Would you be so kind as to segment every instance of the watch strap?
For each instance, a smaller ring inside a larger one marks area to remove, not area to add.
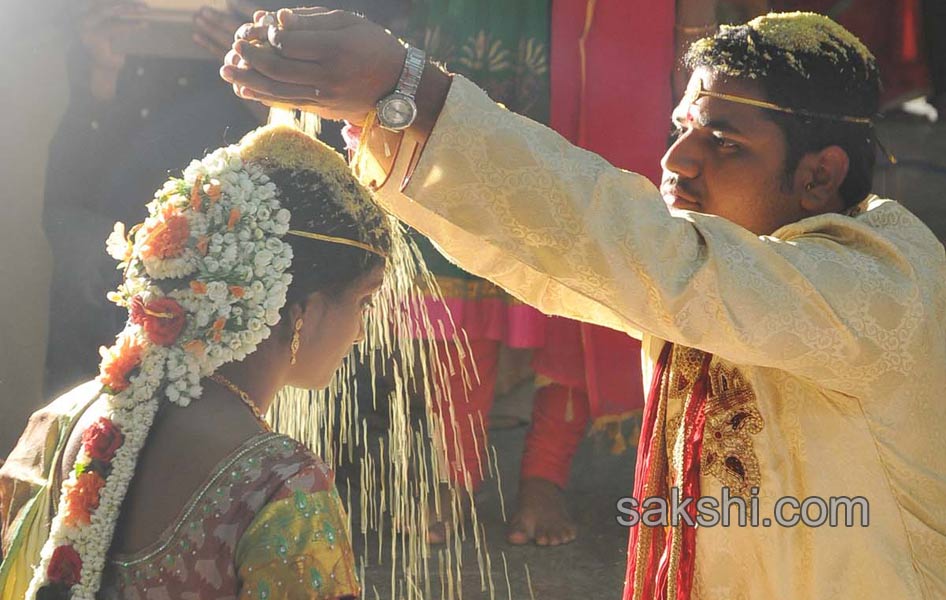
[[[409,45],[407,45],[407,52],[403,68],[394,93],[402,94],[414,100],[426,63],[426,55],[424,51]]]

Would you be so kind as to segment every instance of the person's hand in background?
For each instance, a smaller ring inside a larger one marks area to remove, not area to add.
[[[257,4],[248,0],[229,0],[227,4],[229,11],[220,11],[208,6],[203,7],[194,14],[193,22],[194,26],[193,37],[194,42],[206,49],[211,58],[221,61],[230,50],[234,41],[234,36],[237,29],[247,21],[252,20],[254,12],[260,9]],[[261,124],[267,121],[269,112],[267,107],[257,102],[243,99],[246,107]]]
[[[89,90],[95,100],[104,101],[111,100],[115,95],[118,75],[125,63],[126,56],[118,48],[117,42],[135,30],[144,26],[144,22],[137,18],[145,11],[145,5],[139,1],[121,0],[76,0],[71,5],[72,19],[76,26],[79,39],[89,58]]]
[[[252,20],[254,14],[260,7],[257,3],[246,0],[228,0],[227,5],[228,10],[223,11],[207,6],[200,8],[194,15],[193,19],[194,27],[193,38],[196,43],[207,50],[211,57],[217,60],[222,60],[233,44],[235,31],[244,23]]]

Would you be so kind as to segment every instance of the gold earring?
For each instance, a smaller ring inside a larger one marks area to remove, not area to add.
[[[301,343],[301,336],[300,332],[303,325],[303,320],[300,318],[294,322],[294,332],[290,343],[291,358],[290,364],[294,366],[297,362],[297,356]]]

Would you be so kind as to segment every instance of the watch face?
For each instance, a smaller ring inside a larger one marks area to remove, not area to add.
[[[408,98],[396,96],[383,100],[379,112],[379,118],[383,126],[391,128],[404,128],[410,125],[414,118],[416,111],[414,103]]]

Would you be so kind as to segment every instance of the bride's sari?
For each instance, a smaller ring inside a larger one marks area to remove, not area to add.
[[[104,598],[154,597],[175,598],[356,598],[359,592],[346,515],[334,486],[332,473],[319,458],[287,435],[260,432],[219,462],[157,541],[131,555],[112,554],[106,566],[100,595]],[[23,599],[50,528],[51,516],[58,503],[65,448],[75,424],[100,395],[101,384],[91,382],[78,387],[34,414],[12,454],[0,469],[0,518],[3,558],[0,574],[0,600]]]

